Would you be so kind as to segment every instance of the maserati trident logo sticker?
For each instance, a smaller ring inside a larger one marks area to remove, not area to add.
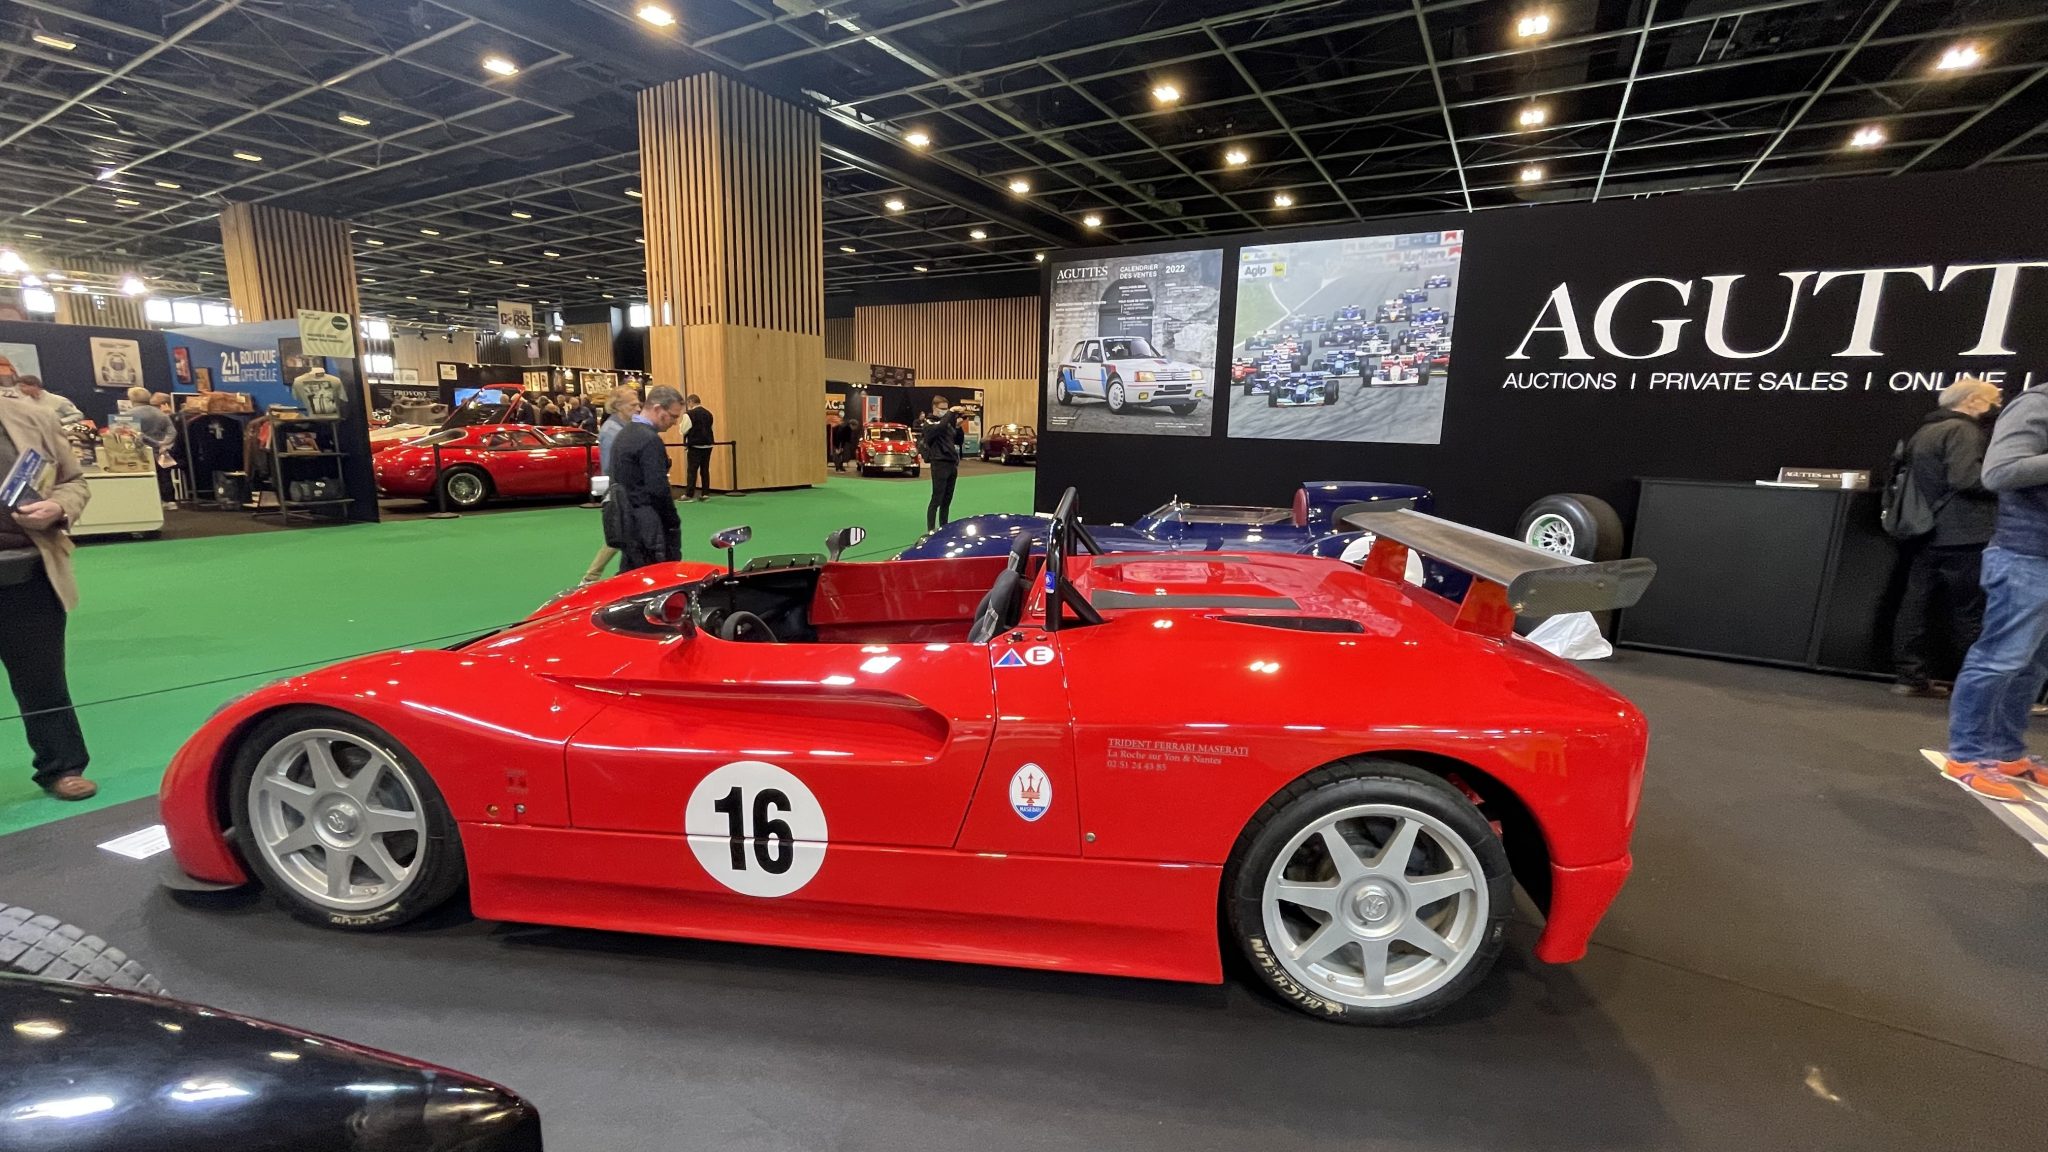
[[[1025,763],[1013,774],[1009,787],[1010,802],[1018,815],[1028,822],[1035,822],[1044,816],[1049,809],[1052,798],[1052,786],[1042,769],[1037,764]]]

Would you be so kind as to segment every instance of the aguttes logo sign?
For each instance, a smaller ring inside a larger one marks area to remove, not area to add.
[[[1550,289],[1504,359],[1515,364],[1502,386],[1522,390],[1907,392],[1936,390],[1966,374],[2023,387],[2048,378],[2048,363],[2033,363],[2014,345],[2048,321],[2040,302],[2048,300],[2047,261],[2006,261],[1706,275],[1687,279],[1643,275],[1602,290],[1566,279]],[[1603,371],[1605,361],[1626,362]]]

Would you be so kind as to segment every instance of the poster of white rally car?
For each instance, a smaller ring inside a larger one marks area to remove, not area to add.
[[[1165,358],[1142,336],[1081,339],[1075,343],[1070,358],[1059,366],[1055,397],[1060,406],[1068,406],[1082,398],[1103,400],[1112,413],[1123,414],[1139,407],[1165,407],[1176,415],[1192,415],[1198,401],[1208,397],[1208,384],[1199,366]]]

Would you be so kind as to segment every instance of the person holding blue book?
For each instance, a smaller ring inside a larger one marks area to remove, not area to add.
[[[91,495],[77,458],[56,416],[32,400],[0,395],[0,656],[27,733],[36,783],[57,800],[78,801],[94,796],[98,788],[83,776],[90,757],[69,693],[65,662],[65,635],[69,611],[77,604],[77,590],[71,567],[72,542],[67,529],[82,513]]]

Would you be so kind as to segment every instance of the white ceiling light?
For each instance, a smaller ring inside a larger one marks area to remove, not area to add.
[[[929,146],[931,142],[931,137],[928,132],[920,128],[907,132],[904,137],[905,141],[913,147],[922,149]]]
[[[1551,16],[1546,10],[1526,14],[1518,18],[1515,28],[1517,35],[1523,38],[1534,38],[1546,35],[1550,32],[1552,24]]]
[[[1043,263],[1046,259],[1046,254],[1043,252],[1039,252],[1035,254],[1035,261]]]
[[[846,254],[853,254],[857,251],[853,246],[847,245],[839,245],[839,251]]]
[[[0,249],[0,274],[9,275],[18,275],[27,270],[27,263],[17,252],[11,249]]]
[[[1291,207],[1294,203],[1294,198],[1288,192],[1276,192],[1272,201],[1277,208],[1286,208]]]
[[[545,258],[558,258],[560,254],[559,252],[552,250],[544,250],[542,254]]]
[[[624,190],[624,194],[631,198],[638,199],[642,199],[642,192],[637,188],[628,188]]]
[[[76,42],[62,37],[44,33],[37,33],[32,35],[32,39],[35,43],[61,51],[72,51],[77,47]]]
[[[429,228],[419,228],[420,234],[431,237],[437,237],[442,234],[437,230]]]
[[[1162,105],[1170,105],[1178,102],[1182,96],[1181,90],[1175,85],[1169,82],[1162,82],[1154,86],[1151,90],[1151,95],[1156,102]]]
[[[74,225],[86,225],[90,222],[83,218],[73,216],[64,218],[65,222]]]
[[[891,212],[900,212],[904,210],[906,206],[904,201],[900,198],[895,197],[891,197],[884,202],[884,207]]]
[[[1544,177],[1544,170],[1541,166],[1530,165],[1522,168],[1519,174],[1520,180],[1524,183],[1533,183],[1541,181]]]
[[[667,27],[675,23],[675,18],[672,12],[658,4],[646,4],[639,8],[637,14],[641,20],[657,27]]]
[[[1540,126],[1547,121],[1547,111],[1543,106],[1533,105],[1523,109],[1518,116],[1518,124],[1526,129]]]
[[[148,290],[147,286],[138,276],[128,275],[122,281],[120,287],[123,293],[130,296],[139,296],[147,294]]]
[[[929,271],[928,267],[924,264],[913,265],[913,270],[920,273],[924,273]]]
[[[337,118],[340,122],[358,127],[367,127],[372,123],[369,119],[350,113],[340,113]]]
[[[510,214],[512,218],[523,220],[528,220],[533,218],[530,213],[520,210],[512,210]]]
[[[434,270],[425,268],[422,268],[418,270],[421,275],[431,276],[436,274]]]
[[[1091,229],[1098,228],[1102,225],[1103,221],[1100,215],[1095,213],[1089,213],[1083,217],[1082,222],[1084,226]]]
[[[1849,141],[1851,147],[1862,149],[1874,148],[1884,143],[1886,139],[1886,132],[1879,126],[1872,125],[1858,128]]]
[[[483,68],[497,75],[508,77],[516,74],[519,70],[518,65],[506,58],[498,56],[487,57],[483,62]]]
[[[382,246],[386,243],[380,239],[373,238],[369,238],[364,242],[370,246]]]
[[[236,151],[232,153],[233,158],[250,163],[259,163],[264,159],[261,155],[246,151]]]
[[[1020,177],[1009,180],[1008,187],[1013,194],[1023,195],[1030,192],[1031,186],[1028,180]]]
[[[526,282],[516,282],[515,286],[519,288],[528,288],[532,285]]]
[[[1224,160],[1228,166],[1237,167],[1245,165],[1249,160],[1249,155],[1245,149],[1238,147],[1231,147],[1224,155]]]
[[[128,207],[132,207],[139,206],[140,202],[130,198],[118,198],[114,201],[117,206]]]
[[[162,180],[153,181],[155,187],[170,190],[177,190],[181,188],[181,184],[174,182]]]
[[[1984,54],[1980,46],[1974,43],[1962,43],[1946,48],[1936,65],[1937,71],[1962,71],[1976,67],[1983,62]]]
[[[981,228],[976,228],[971,230],[969,234],[972,239],[979,241],[987,240],[987,234],[985,230]]]
[[[504,262],[502,260],[495,258],[487,258],[487,264],[494,266],[502,266]]]

